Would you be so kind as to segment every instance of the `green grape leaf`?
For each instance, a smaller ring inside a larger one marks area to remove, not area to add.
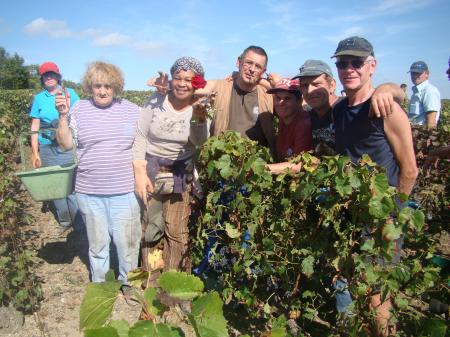
[[[87,337],[122,337],[122,336],[118,334],[117,330],[113,327],[109,326],[107,327],[103,327],[95,329],[88,329],[84,331],[84,336]],[[127,335],[124,336],[128,336],[128,333]]]
[[[111,314],[114,304],[118,296],[120,288],[122,284],[119,280],[114,282],[92,283],[88,284],[86,290],[80,309],[80,330],[98,328],[103,325]]]
[[[119,337],[128,337],[128,334],[130,327],[127,321],[122,319],[123,320],[114,320],[109,323],[109,327],[110,326],[116,329],[118,336]]]
[[[301,265],[301,271],[308,277],[310,277],[314,272],[314,264],[315,260],[313,256],[311,255],[302,260]]]
[[[193,301],[191,314],[188,315],[190,321],[198,337],[224,337],[228,336],[227,323],[223,315],[223,304],[217,292],[211,292],[200,297]]]
[[[129,333],[129,337],[180,337],[185,336],[179,328],[171,327],[165,324],[156,324],[150,321],[138,321],[134,326],[130,328]]]
[[[401,228],[396,226],[392,223],[389,223],[384,225],[382,233],[384,238],[385,238],[388,240],[395,240],[399,238],[402,233],[402,232]]]
[[[155,315],[162,315],[162,314],[165,310],[165,308],[163,304],[157,299],[157,290],[156,288],[152,288],[148,287],[144,292],[144,298],[146,302],[147,310],[151,313]]]
[[[241,234],[239,230],[233,225],[229,223],[226,223],[225,228],[225,230],[228,236],[233,239],[240,237]]]
[[[158,282],[162,289],[168,293],[171,296],[184,300],[190,300],[194,298],[199,296],[204,290],[204,286],[202,282],[197,276],[189,275],[184,272],[170,271],[165,272],[159,277]]]

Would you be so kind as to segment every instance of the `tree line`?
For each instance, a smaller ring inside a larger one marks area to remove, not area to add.
[[[10,90],[23,89],[40,89],[41,87],[39,72],[38,73],[39,64],[25,65],[23,57],[16,53],[12,55],[7,52],[5,48],[0,47],[0,89]],[[63,80],[63,84],[76,90],[82,87],[80,84],[69,80]]]

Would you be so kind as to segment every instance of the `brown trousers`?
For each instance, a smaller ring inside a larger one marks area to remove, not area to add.
[[[176,194],[153,196],[158,200],[162,202],[162,210],[165,223],[164,235],[160,242],[145,242],[143,239],[141,245],[142,265],[143,269],[149,271],[148,259],[147,258],[149,253],[156,249],[160,249],[162,241],[163,249],[164,271],[173,270],[184,271],[190,274],[191,270],[191,261],[189,245],[189,234],[188,223],[191,212],[191,201],[190,190],[180,194]],[[143,221],[143,235],[148,224],[146,211],[144,212]]]

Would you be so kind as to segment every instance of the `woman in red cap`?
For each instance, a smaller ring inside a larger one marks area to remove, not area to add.
[[[44,89],[34,97],[33,105],[29,114],[32,120],[31,125],[31,131],[36,131],[51,128],[56,128],[59,114],[55,107],[55,101],[56,93],[61,89],[61,74],[57,65],[52,62],[45,62],[39,66],[40,81]],[[64,151],[58,145],[56,141],[54,132],[49,131],[31,135],[31,146],[32,150],[31,159],[32,166],[35,168],[58,165],[64,165],[73,163],[73,155],[72,151]],[[66,230],[76,221],[81,221],[75,196],[72,194],[65,198],[52,201],[56,214],[58,223]],[[64,89],[68,94],[71,106],[79,99],[75,91],[70,88]]]

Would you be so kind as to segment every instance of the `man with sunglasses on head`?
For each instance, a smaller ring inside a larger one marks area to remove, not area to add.
[[[396,102],[391,114],[383,119],[369,117],[370,99],[375,89],[372,85],[372,77],[375,72],[377,64],[372,45],[364,38],[353,36],[340,41],[334,55],[339,78],[348,96],[334,106],[333,112],[336,142],[336,150],[341,154],[349,156],[356,163],[364,154],[368,154],[374,162],[385,168],[390,185],[396,187],[399,193],[409,195],[415,183],[418,172],[416,163],[411,130],[407,116]],[[391,299],[382,300],[380,293],[371,296],[371,306],[376,310],[376,322],[377,334],[387,337],[389,328],[390,310],[392,306]],[[396,253],[391,261],[379,261],[379,263],[394,263],[400,259],[401,240],[397,240],[396,245]]]
[[[411,66],[409,71],[413,85],[412,90],[413,93],[410,100],[408,116],[411,122],[422,125],[426,125],[428,129],[435,128],[440,117],[441,103],[440,93],[436,87],[429,83],[429,70],[427,64],[422,61],[416,61]]]

